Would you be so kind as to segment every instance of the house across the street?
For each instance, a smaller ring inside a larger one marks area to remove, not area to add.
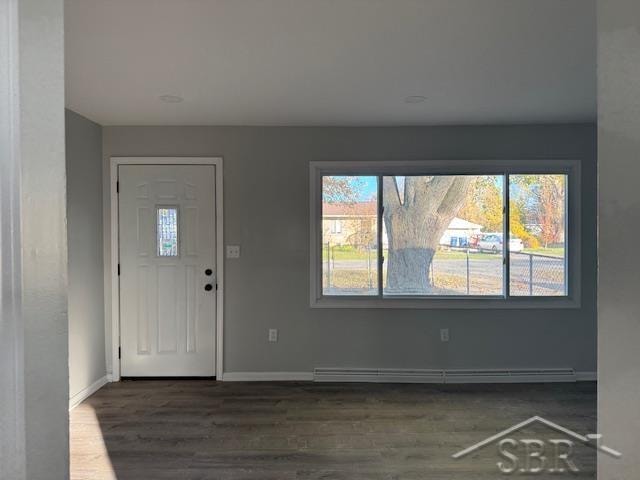
[[[472,235],[476,235],[481,233],[483,226],[455,216],[451,221],[447,229],[444,233],[440,240],[440,244],[442,245],[463,247],[468,245]]]
[[[322,213],[323,238],[333,245],[352,245],[363,246],[375,244],[377,217],[376,212],[378,203],[374,200],[369,201],[351,203],[343,202],[324,202]],[[454,216],[440,240],[439,244],[449,246],[467,246],[472,235],[481,233],[483,226]],[[383,224],[383,247],[387,248],[388,240],[386,229]]]

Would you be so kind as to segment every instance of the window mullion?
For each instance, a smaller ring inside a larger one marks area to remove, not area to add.
[[[510,177],[509,173],[504,173],[504,184],[503,188],[504,196],[504,211],[503,218],[504,222],[503,229],[503,257],[504,267],[503,271],[504,279],[504,297],[509,299],[510,295],[510,251],[509,247],[510,243],[510,183]]]
[[[383,297],[383,268],[384,264],[383,245],[383,234],[382,230],[384,209],[383,198],[383,175],[377,175],[378,183],[378,202],[377,236],[378,254],[377,258],[378,262],[378,297]]]

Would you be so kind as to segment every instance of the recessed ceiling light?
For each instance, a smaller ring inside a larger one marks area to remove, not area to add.
[[[428,99],[427,98],[426,96],[418,95],[411,95],[413,96],[409,96],[405,97],[404,102],[410,104],[415,104],[424,102]]]
[[[175,95],[170,95],[166,94],[168,95],[162,95],[158,97],[162,102],[169,103],[179,103],[183,102],[184,99],[182,97]]]

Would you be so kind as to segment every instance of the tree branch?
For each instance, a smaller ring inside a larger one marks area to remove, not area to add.
[[[441,204],[455,177],[449,176],[442,176],[421,177],[416,177],[422,181],[416,183],[414,202],[418,208],[425,213],[430,212],[436,212]]]
[[[456,215],[467,193],[469,187],[472,182],[474,177],[470,175],[462,175],[458,176],[450,177],[452,180],[437,210],[438,214],[447,217]]]
[[[383,198],[385,207],[392,209],[397,209],[400,205],[400,200],[399,193],[395,177],[391,176],[383,176]]]

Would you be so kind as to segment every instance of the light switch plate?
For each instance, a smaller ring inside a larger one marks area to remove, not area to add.
[[[268,336],[269,342],[277,342],[278,340],[278,330],[276,329],[269,329],[269,334]]]
[[[227,245],[226,248],[226,258],[232,259],[235,258],[239,258],[240,256],[240,246],[238,245]]]
[[[440,338],[441,342],[448,342],[450,338],[449,333],[449,329],[447,328],[443,328],[441,329],[440,330]]]

